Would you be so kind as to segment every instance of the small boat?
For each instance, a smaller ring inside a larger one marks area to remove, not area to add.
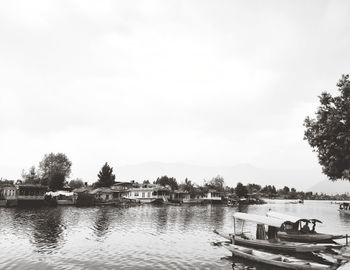
[[[272,254],[267,252],[258,251],[250,248],[245,248],[235,245],[227,244],[223,246],[232,252],[233,256],[236,256],[243,259],[249,260],[256,263],[268,265],[282,268],[287,269],[305,270],[309,270],[313,269],[316,270],[333,269],[337,269],[338,265],[332,266],[316,263],[311,262],[304,260]]]
[[[345,214],[350,215],[350,204],[345,202],[340,204],[339,203],[339,208],[338,210],[341,214]]]
[[[323,223],[319,220],[314,218],[302,218],[284,214],[271,211],[268,211],[266,215],[268,217],[273,218],[282,222],[281,230],[277,234],[279,239],[286,241],[300,242],[309,243],[332,243],[336,239],[345,238],[347,236],[341,235],[336,235],[321,233],[316,232],[315,228],[317,223]],[[309,224],[312,224],[312,228],[310,230]]]
[[[168,205],[181,206],[182,204],[181,202],[177,201],[171,201],[165,197],[163,195],[163,204]]]
[[[226,206],[230,207],[234,207],[238,205],[238,202],[236,200],[232,200],[230,198],[227,202]]]
[[[278,220],[264,216],[235,212],[234,215],[234,225],[237,219],[243,221],[242,226],[242,232],[237,234],[236,229],[236,225],[234,227],[234,235],[220,233],[215,230],[213,232],[233,242],[234,244],[244,246],[251,247],[259,249],[267,249],[273,251],[277,251],[287,253],[303,253],[318,252],[325,251],[326,249],[335,247],[336,245],[309,244],[301,243],[296,243],[280,241],[277,237],[277,232],[283,223]],[[256,237],[255,239],[250,238],[243,232],[244,222],[249,221],[257,224]],[[269,227],[266,234],[265,226]]]

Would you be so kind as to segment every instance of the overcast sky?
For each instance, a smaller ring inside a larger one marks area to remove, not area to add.
[[[46,152],[65,152],[73,163],[72,177],[79,177],[89,181],[95,180],[97,172],[106,161],[115,167],[152,161],[172,162],[209,166],[229,166],[246,162],[260,168],[305,169],[315,168],[320,171],[316,156],[303,138],[303,120],[308,115],[312,115],[318,106],[318,95],[325,90],[336,93],[336,84],[342,73],[350,73],[350,1],[258,1],[198,1],[0,1],[0,178],[20,179],[21,171],[39,163]]]

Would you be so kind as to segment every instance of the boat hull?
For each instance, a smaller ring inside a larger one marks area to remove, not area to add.
[[[262,240],[254,239],[245,239],[239,236],[232,236],[234,240],[234,244],[242,246],[255,248],[260,249],[275,251],[286,253],[302,253],[319,252],[324,251],[329,247],[326,245],[318,245],[312,244],[296,243],[277,241]],[[230,235],[223,234],[216,231],[213,231],[226,239],[231,240]]]
[[[327,269],[336,269],[329,266],[316,263],[311,263],[307,261],[294,259],[292,258],[287,258],[279,255],[275,255],[270,253],[258,251],[251,249],[244,248],[234,245],[224,245],[225,248],[232,252],[233,255],[243,259],[245,259],[256,263],[269,265],[278,267],[286,269],[307,270],[312,269],[322,270]]]
[[[278,235],[278,238],[284,241],[298,242],[307,243],[331,243],[333,240],[343,238],[343,236],[339,235],[334,235],[318,233],[312,233],[308,234],[300,233],[294,233],[278,232],[277,237]]]

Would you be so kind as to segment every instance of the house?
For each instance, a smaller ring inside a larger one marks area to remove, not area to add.
[[[102,188],[97,188],[89,192],[89,193],[95,197],[95,200],[97,204],[101,203],[105,204],[106,203],[113,203],[115,200],[116,199],[114,193],[119,193],[119,192],[110,188],[106,187],[100,187]]]
[[[222,202],[223,193],[218,191],[214,189],[209,189],[207,193],[202,197],[203,201],[203,202],[208,203],[222,203],[223,201]]]
[[[135,188],[131,188],[129,192],[128,191],[128,196],[127,198],[138,201],[138,202],[143,203],[151,203],[162,202],[170,199],[170,194],[171,190],[168,188],[153,184],[148,184],[141,187]]]
[[[129,192],[132,188],[133,187],[133,183],[129,182],[117,182],[110,188],[114,191],[114,195],[115,199],[120,200],[121,200],[128,197],[129,193]]]
[[[6,206],[23,206],[44,205],[44,197],[47,190],[46,186],[39,185],[17,184],[15,185],[2,187],[0,190],[1,205]]]
[[[0,189],[0,206],[17,206],[17,195],[16,197],[17,191],[15,186],[6,186],[1,188]]]
[[[170,200],[175,202],[179,202],[183,203],[185,201],[189,201],[191,198],[191,196],[189,192],[188,191],[180,190],[174,190],[176,191],[172,191],[170,196]]]
[[[44,203],[44,199],[47,188],[46,186],[32,184],[32,185],[25,184],[21,184],[15,186],[17,190],[17,205],[20,206],[39,205],[43,205]]]

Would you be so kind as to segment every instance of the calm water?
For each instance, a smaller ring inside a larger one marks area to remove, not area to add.
[[[211,243],[223,240],[212,232],[213,229],[232,233],[233,223],[232,214],[239,209],[220,206],[161,206],[143,205],[131,208],[104,207],[88,208],[64,207],[32,209],[0,208],[0,269],[226,269],[239,268],[241,263],[233,262],[228,251],[222,247],[212,245]],[[245,212],[263,214],[269,209],[297,215],[304,215],[321,218],[325,222],[318,227],[318,231],[343,234],[350,233],[350,218],[342,217],[337,211],[338,205],[325,202],[306,201],[304,205],[287,204],[283,201],[273,201],[265,205],[251,206],[241,210]],[[249,228],[253,224],[247,224]]]

